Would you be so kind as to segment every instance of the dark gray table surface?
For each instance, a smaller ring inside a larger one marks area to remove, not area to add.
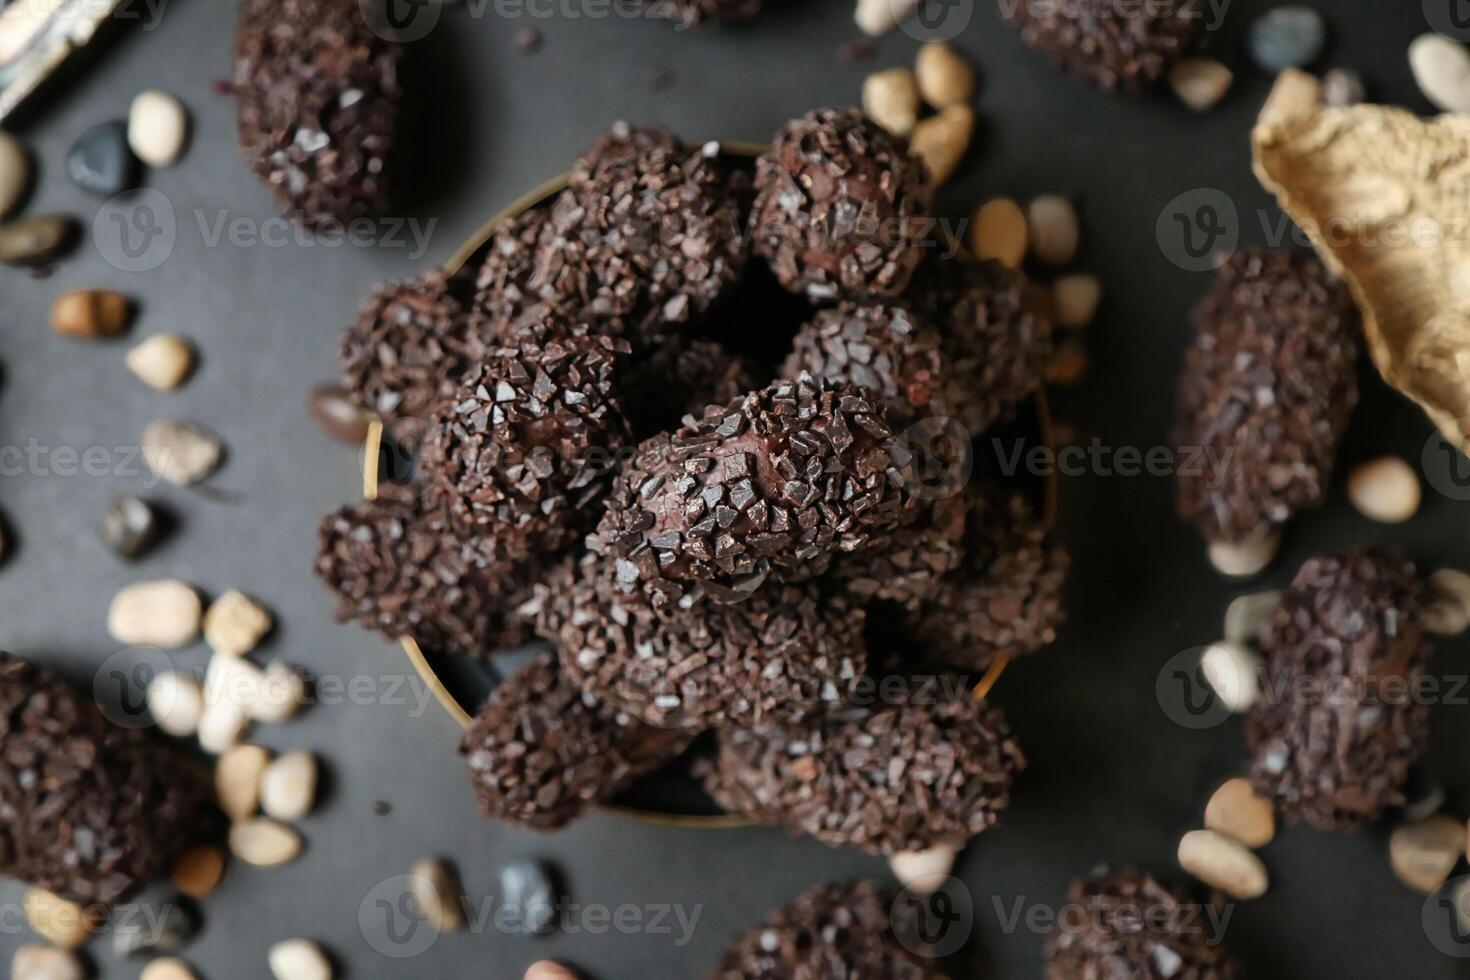
[[[605,980],[697,976],[713,964],[728,937],[817,881],[887,873],[882,862],[766,829],[708,832],[665,829],[599,813],[549,838],[480,821],[454,751],[455,725],[436,707],[387,696],[409,670],[397,646],[332,621],[332,603],[309,572],[318,517],[358,493],[357,455],[320,434],[304,412],[307,388],[333,374],[339,333],[370,285],[444,259],[488,214],[559,169],[614,119],[662,123],[691,138],[765,139],[786,119],[818,105],[854,102],[867,71],[911,62],[917,42],[900,32],[883,39],[871,64],[844,63],[836,48],[856,35],[847,2],[786,0],[748,29],[681,35],[659,24],[591,17],[498,17],[491,6],[452,5],[413,53],[424,98],[425,166],[411,177],[413,219],[434,222],[427,248],[209,244],[219,216],[259,224],[274,212],[234,146],[233,101],[213,88],[229,71],[234,3],[173,0],[150,30],[130,23],[20,121],[43,172],[30,211],[69,210],[89,222],[98,205],[62,178],[64,148],[91,123],[124,115],[135,91],[156,86],[178,93],[193,110],[194,143],[182,166],[147,178],[176,210],[179,238],[170,258],[148,273],[118,271],[90,240],[47,281],[0,271],[0,446],[106,447],[119,466],[110,476],[5,475],[0,498],[21,544],[0,575],[0,644],[87,677],[114,649],[105,629],[106,605],[119,586],[141,578],[179,576],[213,594],[240,587],[274,608],[280,628],[262,653],[331,677],[365,677],[385,697],[315,708],[290,724],[259,729],[262,744],[319,752],[330,775],[321,806],[300,825],[309,843],[303,859],[279,871],[233,867],[187,957],[205,977],[263,977],[271,942],[300,934],[322,941],[350,976],[517,977],[531,960],[558,956]],[[1000,828],[974,841],[958,870],[976,905],[975,939],[991,977],[1040,977],[1042,936],[1004,924],[1011,909],[1054,906],[1070,879],[1104,861],[1172,872],[1178,835],[1199,824],[1207,794],[1243,762],[1239,722],[1194,732],[1170,722],[1153,694],[1158,670],[1174,653],[1216,638],[1232,588],[1210,571],[1194,533],[1174,520],[1169,479],[1095,474],[1064,479],[1061,529],[1076,558],[1071,621],[1054,650],[1010,669],[997,690],[1032,761]],[[1165,204],[1191,188],[1219,188],[1237,205],[1243,244],[1267,243],[1277,215],[1250,176],[1246,133],[1269,84],[1243,62],[1242,28],[1265,3],[1238,0],[1211,45],[1240,76],[1226,104],[1201,118],[1160,97],[1112,99],[1047,69],[1000,21],[988,0],[977,0],[958,42],[982,69],[978,134],[966,165],[941,197],[946,212],[963,216],[983,195],[1075,191],[1087,226],[1083,264],[1106,281],[1106,309],[1088,335],[1093,365],[1085,385],[1057,396],[1058,412],[1113,447],[1165,445],[1187,310],[1208,280],[1171,264],[1154,233]],[[1235,907],[1227,936],[1256,977],[1453,977],[1470,969],[1432,948],[1421,927],[1421,898],[1394,882],[1387,863],[1385,827],[1342,836],[1290,828],[1262,853],[1274,880],[1267,898]],[[358,908],[375,886],[429,853],[453,857],[477,903],[495,894],[495,868],[517,855],[552,861],[576,902],[609,909],[677,906],[698,920],[690,935],[577,931],[530,942],[493,927],[442,938],[423,956],[398,961],[376,954],[359,929]],[[127,568],[99,546],[94,529],[111,496],[143,485],[126,450],[155,416],[191,417],[223,434],[231,458],[211,484],[235,496],[225,501],[165,487],[147,491],[179,512],[181,531],[142,564]],[[196,339],[203,358],[198,374],[176,394],[148,391],[122,365],[126,343],[75,344],[51,334],[46,310],[61,289],[112,286],[141,300],[135,335],[169,329]],[[1312,553],[1370,542],[1399,545],[1427,566],[1466,561],[1465,506],[1428,488],[1422,513],[1403,528],[1377,527],[1351,511],[1338,487],[1329,506],[1294,523],[1271,584]],[[1328,6],[1334,35],[1329,63],[1363,68],[1380,99],[1425,109],[1406,70],[1406,44],[1428,27],[1420,4],[1341,0]],[[1431,429],[1418,412],[1371,377],[1343,461],[1394,451],[1417,463]],[[1461,696],[1434,708],[1432,765],[1450,787],[1450,807],[1470,805],[1467,713]],[[21,889],[1,886],[0,961],[28,938],[13,912]],[[1463,678],[1465,643],[1444,643],[1435,670]],[[512,35],[530,24],[546,38],[538,54],[518,54]],[[93,951],[103,977],[136,976],[98,943]],[[645,79],[666,68],[675,84],[652,94]],[[203,646],[176,655],[185,666],[205,663]]]

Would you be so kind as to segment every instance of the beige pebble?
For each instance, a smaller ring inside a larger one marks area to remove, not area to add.
[[[165,91],[149,90],[136,96],[130,106],[127,135],[130,148],[140,160],[151,167],[166,168],[176,163],[183,153],[188,133],[188,114],[180,100]]]
[[[1280,548],[1280,534],[1273,535],[1252,541],[1236,543],[1219,541],[1210,543],[1208,547],[1208,558],[1213,567],[1221,574],[1230,578],[1249,578],[1258,574],[1271,564]]]
[[[1454,113],[1470,112],[1470,54],[1462,43],[1437,34],[1427,33],[1413,40],[1409,49],[1409,59],[1411,70],[1416,82],[1425,96],[1441,110]]]
[[[161,957],[150,962],[144,967],[140,974],[139,980],[197,980],[196,973],[183,961],[174,957]]]
[[[0,130],[0,219],[7,217],[20,203],[30,186],[34,174],[29,153],[18,139]]]
[[[102,912],[101,908],[85,908],[45,889],[31,888],[25,892],[24,913],[30,929],[61,949],[74,949],[85,943],[100,924]]]
[[[922,851],[899,852],[889,856],[888,861],[891,870],[895,877],[906,890],[921,895],[930,895],[948,880],[959,853],[959,847],[951,843],[943,843]]]
[[[84,966],[75,954],[67,950],[37,945],[25,945],[17,949],[12,960],[10,975],[11,980],[84,980],[86,973]]]
[[[208,897],[216,890],[223,879],[226,868],[225,854],[221,849],[212,845],[197,845],[186,850],[174,862],[171,874],[172,883],[182,894],[197,900]]]
[[[874,37],[888,33],[918,5],[919,0],[857,0],[854,17],[856,23],[863,32]]]
[[[1432,588],[1442,596],[1453,599],[1470,611],[1470,574],[1457,569],[1443,568],[1432,573],[1429,580]]]
[[[210,754],[219,755],[238,745],[248,731],[250,722],[244,708],[232,702],[206,700],[198,731],[198,740],[202,749]]]
[[[203,607],[199,594],[188,584],[173,578],[140,582],[124,587],[114,597],[108,613],[108,630],[113,639],[122,644],[154,646],[165,649],[178,649],[189,645],[199,636]]]
[[[1239,596],[1230,603],[1226,612],[1224,624],[1224,636],[1227,641],[1237,643],[1253,643],[1260,631],[1279,608],[1281,600],[1281,592],[1273,590]]]
[[[170,736],[182,738],[193,736],[197,733],[204,709],[203,691],[200,682],[191,674],[175,671],[159,673],[149,684],[146,691],[146,698],[150,714],[161,730]]]
[[[1391,867],[1396,877],[1407,887],[1426,895],[1435,891],[1449,876],[1466,852],[1467,835],[1466,824],[1455,817],[1440,814],[1415,822],[1400,825],[1391,833],[1389,845]]]
[[[1249,710],[1260,698],[1260,677],[1262,662],[1260,656],[1243,644],[1225,641],[1212,644],[1202,652],[1200,667],[1205,679],[1222,703],[1232,712],[1241,713]]]
[[[1094,318],[1101,299],[1102,289],[1100,280],[1094,275],[1083,273],[1061,276],[1052,284],[1053,312],[1056,324],[1063,329],[1078,330],[1087,327]]]
[[[1026,215],[1015,201],[1005,198],[995,198],[982,205],[973,216],[970,232],[970,247],[978,258],[996,260],[1009,267],[1015,268],[1021,265],[1026,255],[1029,237]]]
[[[300,854],[302,847],[301,838],[294,829],[267,818],[252,818],[234,824],[230,829],[228,840],[231,853],[237,858],[257,867],[275,867],[291,862]]]
[[[1199,57],[1188,57],[1178,61],[1170,71],[1168,81],[1177,98],[1185,105],[1198,112],[1205,112],[1216,106],[1227,94],[1233,82],[1233,72],[1224,64],[1214,59]]]
[[[255,814],[261,803],[263,777],[271,763],[270,751],[255,745],[235,745],[221,754],[215,765],[214,782],[216,799],[224,813],[234,821],[245,820]]]
[[[223,457],[223,445],[215,435],[192,423],[180,420],[160,419],[148,424],[141,439],[141,450],[145,461],[154,474],[178,486],[189,486],[207,477],[218,467]]]
[[[1061,195],[1042,195],[1032,200],[1027,210],[1027,225],[1031,251],[1037,260],[1046,265],[1059,266],[1068,264],[1076,255],[1080,241],[1080,223],[1074,205]]]
[[[204,616],[203,625],[205,640],[214,652],[239,656],[251,653],[273,626],[271,614],[261,605],[242,592],[230,590],[212,602]]]
[[[1271,842],[1275,833],[1274,809],[1270,801],[1257,794],[1249,779],[1235,778],[1227,781],[1212,795],[1205,808],[1205,826],[1209,829],[1219,832],[1251,848],[1260,848]]]
[[[530,966],[524,976],[523,980],[578,980],[576,974],[569,969],[553,961],[538,961]]]
[[[194,350],[188,342],[174,334],[158,333],[147,338],[132,348],[126,356],[126,366],[141,380],[156,390],[165,391],[176,389],[194,369]]]
[[[926,165],[932,187],[940,187],[950,179],[967,151],[974,129],[974,114],[969,105],[954,105],[916,123],[910,135],[910,151]]]
[[[330,962],[320,947],[314,942],[304,939],[291,939],[276,944],[269,949],[268,962],[272,975],[278,980],[331,980],[333,974]]]
[[[264,724],[277,724],[288,720],[300,711],[307,701],[306,683],[300,672],[287,664],[273,661],[261,675],[257,699],[245,707],[251,720]]]
[[[1269,881],[1265,867],[1257,857],[1241,843],[1213,830],[1194,830],[1185,834],[1179,843],[1178,860],[1181,868],[1206,884],[1219,889],[1231,897],[1243,900],[1258,898],[1267,891]]]
[[[922,45],[917,57],[915,70],[919,92],[927,103],[937,109],[970,102],[974,96],[976,84],[975,70],[971,64],[948,44],[940,41],[931,41]]]
[[[278,758],[265,769],[260,783],[260,801],[263,812],[268,816],[283,822],[299,821],[310,812],[315,803],[318,781],[318,763],[315,755],[305,751],[293,751]]]
[[[910,134],[917,120],[919,108],[919,91],[913,73],[905,68],[895,68],[872,74],[865,80],[862,91],[863,110],[882,128],[895,135],[906,136]]]
[[[217,652],[211,659],[206,670],[204,685],[206,709],[218,703],[228,703],[237,708],[248,720],[249,714],[258,703],[264,678],[264,672],[247,658]]]
[[[1363,514],[1373,520],[1387,524],[1397,524],[1409,520],[1418,510],[1421,500],[1421,488],[1417,475],[1409,464],[1397,457],[1387,456],[1358,465],[1347,477],[1347,493],[1352,504]]]
[[[1470,626],[1470,613],[1456,600],[1437,597],[1422,606],[1421,617],[1425,629],[1432,634],[1445,637],[1454,637],[1463,634]]]
[[[412,888],[420,909],[431,924],[441,933],[457,932],[464,927],[463,889],[457,876],[450,867],[438,859],[428,858],[417,863],[411,871]]]
[[[131,304],[121,293],[109,290],[92,289],[63,293],[54,300],[51,313],[51,325],[56,333],[73,338],[86,339],[99,339],[115,337],[126,329],[131,319]]]

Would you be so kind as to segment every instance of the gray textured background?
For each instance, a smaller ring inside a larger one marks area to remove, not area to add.
[[[331,621],[331,602],[309,573],[317,517],[357,494],[357,457],[316,431],[303,408],[308,386],[333,374],[338,334],[371,284],[443,259],[490,213],[564,165],[614,119],[664,123],[687,137],[765,138],[785,119],[817,105],[855,101],[866,71],[911,62],[917,42],[901,33],[884,39],[871,65],[844,64],[836,47],[855,35],[846,2],[785,0],[750,29],[682,36],[659,24],[582,18],[508,19],[453,6],[413,54],[426,84],[424,165],[413,176],[413,217],[438,220],[426,257],[388,248],[205,247],[194,213],[266,219],[272,206],[235,151],[232,100],[212,89],[228,73],[234,5],[224,0],[172,0],[153,32],[128,24],[20,122],[43,173],[31,211],[65,210],[89,220],[98,206],[62,178],[63,150],[87,125],[124,114],[135,91],[158,86],[179,94],[194,112],[194,145],[181,167],[149,177],[180,215],[178,247],[156,271],[128,275],[107,264],[91,240],[47,282],[0,270],[0,445],[127,447],[160,414],[198,419],[228,440],[231,460],[211,484],[238,497],[228,502],[166,488],[149,492],[179,512],[181,532],[138,567],[125,567],[98,545],[94,528],[112,495],[138,489],[139,477],[4,476],[0,496],[21,545],[0,576],[0,645],[59,665],[83,679],[114,650],[103,625],[110,595],[133,579],[179,575],[213,594],[237,586],[274,607],[281,627],[263,653],[330,675],[393,679],[407,670],[397,647]],[[331,774],[321,807],[301,825],[309,845],[303,860],[276,872],[236,867],[206,907],[207,929],[187,955],[205,977],[262,977],[267,945],[294,934],[320,939],[352,976],[516,977],[536,957],[560,956],[602,979],[696,976],[714,963],[727,937],[818,880],[886,873],[881,862],[765,830],[688,833],[596,814],[554,838],[479,822],[453,749],[456,729],[438,710],[373,704],[323,707],[257,736],[271,748],[311,747]],[[1241,764],[1239,723],[1194,733],[1171,724],[1154,699],[1155,674],[1171,654],[1215,638],[1232,589],[1213,576],[1191,531],[1173,520],[1168,480],[1094,475],[1064,481],[1063,531],[1077,558],[1072,621],[1055,650],[1009,671],[998,691],[1033,762],[1001,827],[970,847],[960,868],[978,909],[976,940],[991,977],[1039,977],[1041,936],[1003,930],[994,905],[1057,903],[1069,879],[1104,860],[1169,871],[1178,834],[1197,824],[1208,792]],[[1060,412],[1114,446],[1163,444],[1187,309],[1207,280],[1170,265],[1154,238],[1164,204],[1192,187],[1223,188],[1239,206],[1247,244],[1266,240],[1255,211],[1267,202],[1250,178],[1246,134],[1268,82],[1243,64],[1239,35],[1259,3],[1237,2],[1213,49],[1239,69],[1240,84],[1218,112],[1195,118],[1166,98],[1110,99],[1044,68],[1000,22],[988,0],[980,0],[958,44],[981,66],[980,129],[968,162],[942,197],[947,211],[963,215],[983,194],[1076,191],[1086,223],[1085,266],[1104,277],[1107,308],[1089,335],[1094,365],[1087,384],[1058,398]],[[1263,853],[1274,882],[1268,898],[1236,908],[1228,936],[1257,977],[1456,977],[1467,969],[1432,949],[1420,929],[1420,900],[1391,879],[1383,828],[1349,836],[1290,829]],[[432,852],[455,858],[476,901],[493,893],[496,866],[522,854],[553,861],[577,902],[701,907],[692,941],[678,947],[668,935],[563,935],[532,942],[493,930],[444,938],[422,957],[398,963],[375,954],[358,931],[358,905],[374,886]],[[81,345],[52,335],[45,312],[58,290],[111,285],[141,300],[136,336],[167,328],[197,340],[202,368],[178,394],[152,393],[123,368],[124,343]],[[1465,559],[1465,507],[1431,492],[1411,525],[1389,531],[1354,515],[1337,492],[1330,506],[1295,523],[1271,583],[1312,552],[1369,541],[1398,543],[1428,565]],[[1365,68],[1381,98],[1420,107],[1402,52],[1427,25],[1418,3],[1331,3],[1332,63]],[[1416,460],[1431,431],[1416,411],[1372,381],[1348,445],[1347,462],[1389,450]],[[1460,746],[1469,731],[1463,705],[1435,709],[1432,763],[1464,807],[1470,764]],[[518,54],[511,36],[531,22],[546,36],[539,54]],[[25,940],[10,909],[0,928],[0,959]],[[1452,643],[1435,662],[1445,674],[1464,673],[1464,642]],[[651,95],[644,79],[659,68],[677,76],[671,89]],[[135,976],[95,943],[103,976]],[[182,665],[203,666],[202,647],[177,655]],[[373,800],[390,801],[392,815],[373,816]]]

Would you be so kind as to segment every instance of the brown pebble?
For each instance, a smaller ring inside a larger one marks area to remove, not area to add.
[[[1248,778],[1234,778],[1226,782],[1212,795],[1205,809],[1205,824],[1207,828],[1222,833],[1251,848],[1266,846],[1274,837],[1275,829],[1274,811],[1271,802],[1256,794]]]
[[[1063,341],[1057,348],[1046,368],[1045,376],[1048,383],[1066,386],[1078,383],[1085,375],[1088,365],[1087,351],[1083,344],[1073,341]]]
[[[515,45],[520,52],[530,54],[540,49],[543,38],[538,30],[528,27],[523,27],[515,33]]]
[[[224,852],[216,846],[200,845],[186,851],[175,861],[172,871],[172,883],[182,894],[195,899],[203,899],[214,892],[224,877],[226,861]]]
[[[65,336],[86,339],[107,338],[117,336],[125,330],[130,320],[130,303],[122,294],[109,290],[84,290],[65,293],[57,297],[52,306],[51,325],[56,332]]]
[[[974,214],[970,232],[970,246],[979,259],[995,259],[1008,267],[1017,268],[1022,264],[1028,248],[1029,232],[1026,214],[1016,202],[1007,198],[995,198],[982,205]]]
[[[334,439],[351,445],[360,446],[366,438],[370,421],[368,415],[353,402],[345,388],[338,385],[320,385],[312,390],[309,399],[309,412],[321,429]]]
[[[1441,814],[1416,822],[1401,825],[1392,832],[1389,845],[1391,867],[1396,877],[1406,886],[1423,894],[1431,894],[1445,881],[1465,854],[1467,836],[1465,823],[1454,817]]]

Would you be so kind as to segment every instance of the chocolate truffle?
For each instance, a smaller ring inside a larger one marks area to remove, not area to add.
[[[1235,980],[1243,975],[1239,964],[1221,943],[1222,938],[1200,905],[1145,873],[1128,871],[1076,880],[1070,885],[1058,923],[1048,937],[1045,948],[1048,980],[1156,980],[1165,976],[1177,980]]]
[[[427,649],[483,656],[521,645],[532,636],[529,628],[514,611],[527,597],[539,574],[534,561],[514,563],[494,559],[475,541],[456,534],[442,512],[410,492],[400,500],[382,498],[345,507],[321,521],[315,567],[318,575],[339,598],[338,621],[354,620],[395,640],[410,635]]]
[[[1063,599],[1071,559],[1063,548],[1054,542],[1024,496],[1017,494],[982,496],[977,494],[967,510],[963,563],[941,581],[928,597],[913,625],[932,656],[963,670],[983,670],[1001,655],[1015,657],[1030,654],[1053,642],[1065,615]]]
[[[246,161],[273,192],[281,209],[310,229],[334,228],[358,218],[380,216],[389,204],[400,99],[399,68],[401,46],[376,34],[364,20],[363,5],[342,0],[247,0],[241,3],[235,43],[238,134]]]
[[[1308,560],[1282,595],[1281,605],[1260,633],[1260,647],[1266,659],[1262,698],[1248,715],[1245,728],[1254,787],[1288,817],[1322,829],[1347,829],[1366,825],[1388,808],[1402,804],[1409,770],[1427,746],[1427,709],[1414,690],[1430,652],[1421,617],[1426,591],[1412,564],[1395,557],[1361,550]]]
[[[636,433],[647,436],[677,428],[685,415],[701,416],[707,407],[724,405],[757,387],[758,368],[750,359],[733,353],[716,341],[702,338],[687,339],[676,334],[651,351],[647,356],[633,360],[625,388],[625,397]]]
[[[751,20],[759,13],[764,5],[764,0],[637,0],[639,6],[653,18],[671,21],[681,29],[707,25],[731,24]]]
[[[354,325],[346,331],[340,349],[345,385],[359,406],[385,420],[404,418],[426,421],[438,404],[454,395],[462,374],[484,353],[483,346],[470,337],[465,313],[441,274],[433,271],[408,282],[383,284],[376,288],[365,302]]]
[[[841,595],[828,594],[816,584],[768,585],[744,602],[727,605],[704,602],[695,590],[673,605],[657,606],[642,592],[621,593],[602,577],[602,564],[593,558],[574,570],[568,565],[536,592],[537,630],[559,649],[563,672],[586,692],[656,727],[703,729],[725,724],[755,725],[777,719],[798,718],[817,709],[835,707],[852,695],[866,665],[862,612]]]
[[[543,344],[528,337],[519,346],[494,349],[464,377],[457,395],[434,415],[419,463],[431,496],[441,503],[463,531],[480,534],[499,559],[517,560],[562,549],[586,532],[597,519],[596,504],[607,492],[629,432],[619,395],[617,376],[626,367],[627,344],[607,337],[550,336]]]
[[[0,653],[0,862],[0,873],[82,904],[111,905],[128,899],[150,882],[166,876],[177,854],[218,829],[207,771],[188,756],[155,741],[143,731],[119,727],[110,722],[93,699],[48,670],[6,653]]]
[[[905,289],[922,254],[922,240],[929,228],[930,192],[923,163],[909,153],[906,141],[885,131],[856,108],[831,108],[814,111],[787,124],[757,163],[755,183],[757,195],[750,220],[753,250],[767,261],[784,287],[817,300],[848,297],[895,296]]]
[[[555,652],[543,651],[494,690],[460,745],[483,815],[543,830],[555,830],[568,824],[589,807],[611,800],[640,777],[671,761],[688,746],[689,735],[652,729],[584,694],[559,671]]]
[[[794,725],[722,729],[715,763],[702,763],[699,770],[712,797],[727,811],[752,815],[836,846],[852,846],[876,854],[923,850],[942,843],[961,842],[993,826],[1007,806],[1014,777],[1024,768],[1025,760],[999,709],[973,697],[965,685],[923,684],[915,678],[908,683],[912,696],[897,705],[853,706]]]
[[[1021,32],[1023,39],[1056,66],[1089,81],[1106,91],[1120,90],[1136,94],[1156,84],[1188,50],[1205,29],[1205,8],[1189,0],[1152,0],[1148,3],[1119,3],[1114,0],[1071,0],[1065,3],[1040,4],[1000,0],[1001,15]]]
[[[1179,512],[1210,540],[1245,544],[1270,537],[1297,512],[1320,505],[1327,495],[1336,453],[1358,397],[1357,373],[1359,319],[1348,291],[1309,253],[1254,250],[1235,254],[1219,269],[1214,284],[1193,312],[1194,340],[1187,351],[1178,389],[1178,411],[1175,437],[1180,462],[1177,480]]]
[[[865,604],[877,601],[895,603],[911,616],[920,612],[925,602],[935,598],[947,576],[961,566],[965,554],[966,494],[957,494],[933,501],[920,509],[916,520],[891,532],[860,551],[838,557],[829,573],[859,602]],[[946,595],[954,586],[945,586]]]
[[[791,978],[871,980],[943,980],[946,974],[920,953],[918,911],[908,903],[898,901],[899,890],[873,882],[861,881],[843,884],[822,884],[811,888],[764,922],[733,940],[709,980],[787,980]]]
[[[616,481],[592,548],[614,562],[621,586],[677,595],[686,583],[700,583],[716,601],[741,601],[773,575],[782,580],[806,579],[823,572],[835,552],[856,550],[903,522],[913,502],[879,407],[861,390],[848,385],[824,385],[806,376],[783,381],[710,412],[673,433],[646,440]]]

